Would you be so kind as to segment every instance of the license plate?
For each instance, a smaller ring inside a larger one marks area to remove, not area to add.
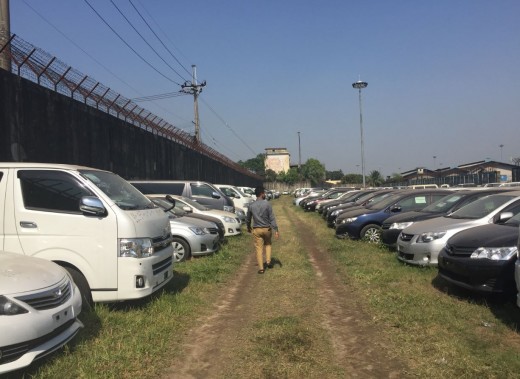
[[[72,306],[70,306],[65,309],[61,310],[60,312],[56,313],[52,316],[53,320],[57,326],[58,326],[73,318],[74,316],[72,308]]]

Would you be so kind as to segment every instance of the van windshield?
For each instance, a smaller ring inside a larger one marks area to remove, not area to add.
[[[95,185],[109,197],[117,206],[123,210],[139,210],[155,208],[156,207],[153,203],[134,187],[116,174],[110,172],[93,170],[78,170],[82,175]]]

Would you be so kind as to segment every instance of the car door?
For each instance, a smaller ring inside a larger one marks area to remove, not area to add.
[[[213,209],[223,210],[223,205],[222,196],[212,187],[205,183],[190,183],[191,194],[191,198],[199,203]]]
[[[79,203],[82,196],[96,196],[79,178],[66,171],[38,169],[20,169],[15,172],[15,184],[13,188],[15,226],[22,252],[26,255],[39,257],[55,261],[67,262],[77,267],[87,279],[92,290],[98,289],[109,290],[117,288],[118,241],[117,220],[115,213],[108,207],[106,216],[102,217],[84,215],[79,209]]]

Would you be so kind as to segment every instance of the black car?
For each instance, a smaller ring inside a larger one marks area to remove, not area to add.
[[[475,227],[460,232],[451,237],[444,248],[440,253],[438,259],[439,276],[454,285],[484,294],[514,294],[516,290],[514,271],[518,252],[517,244],[519,239],[520,205],[510,212],[504,212],[501,219],[508,221]]]
[[[388,218],[382,225],[382,243],[391,248],[395,248],[398,237],[402,230],[416,222],[442,216],[449,214],[466,205],[482,197],[503,191],[495,188],[496,189],[476,190],[466,190],[456,191],[431,204],[422,210],[407,212],[395,215]]]
[[[335,199],[346,193],[353,190],[350,188],[334,188],[317,198],[306,201],[304,207],[305,211],[315,211],[318,204],[324,201]]]

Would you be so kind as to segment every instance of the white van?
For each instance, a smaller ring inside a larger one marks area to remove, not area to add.
[[[106,171],[85,167],[56,164],[34,163],[0,163],[0,249],[17,253],[51,260],[68,270],[81,292],[85,303],[118,301],[145,297],[162,287],[172,279],[172,251],[170,228],[166,214],[132,186],[116,174]]]

